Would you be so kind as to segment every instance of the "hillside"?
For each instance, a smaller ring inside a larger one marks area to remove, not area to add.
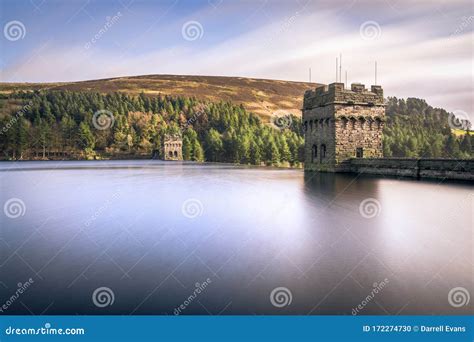
[[[132,95],[137,95],[141,93],[152,96],[159,95],[165,95],[191,97],[210,102],[229,101],[236,105],[243,104],[247,111],[257,114],[266,122],[274,112],[281,110],[300,116],[304,91],[310,88],[314,88],[319,84],[313,83],[233,77],[168,75],[145,75],[143,76],[123,77],[76,82],[56,83],[0,83],[0,94],[8,94],[13,91],[43,89],[76,91],[92,91],[106,94],[121,92]]]

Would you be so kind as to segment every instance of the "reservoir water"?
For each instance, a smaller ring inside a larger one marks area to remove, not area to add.
[[[1,314],[295,314],[373,314],[378,315],[443,314],[452,315],[472,313],[473,291],[473,215],[474,187],[468,183],[404,180],[343,174],[306,174],[301,170],[276,169],[225,165],[151,161],[5,162],[0,164],[0,200],[3,210],[0,214],[0,308],[4,304]],[[461,287],[461,300],[453,295]]]

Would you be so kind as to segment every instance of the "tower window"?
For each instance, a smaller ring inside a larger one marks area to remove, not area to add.
[[[343,129],[347,129],[347,125],[348,121],[346,118],[342,118],[342,123]]]
[[[320,161],[322,161],[326,156],[326,145],[324,144],[321,145],[320,157]]]
[[[315,162],[317,159],[317,147],[318,146],[314,145],[312,147],[312,162]]]
[[[356,157],[359,158],[363,158],[363,148],[359,147],[357,148],[356,149]]]

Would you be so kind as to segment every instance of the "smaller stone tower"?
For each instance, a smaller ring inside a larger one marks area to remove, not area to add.
[[[163,159],[166,160],[183,160],[182,151],[182,140],[180,136],[178,135],[165,135],[163,145]]]
[[[309,170],[334,172],[350,170],[349,159],[354,158],[383,158],[382,133],[385,115],[383,91],[381,86],[372,85],[369,92],[363,84],[353,83],[350,89],[344,89],[344,83],[333,83],[328,86],[323,86],[305,92],[303,108],[303,122],[305,133],[305,169]]]

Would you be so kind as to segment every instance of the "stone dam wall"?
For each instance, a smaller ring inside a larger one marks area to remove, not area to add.
[[[350,169],[350,172],[368,174],[418,178],[450,179],[457,180],[474,181],[474,159],[467,160],[457,159],[421,159],[395,158],[354,158],[347,161],[347,169]]]

